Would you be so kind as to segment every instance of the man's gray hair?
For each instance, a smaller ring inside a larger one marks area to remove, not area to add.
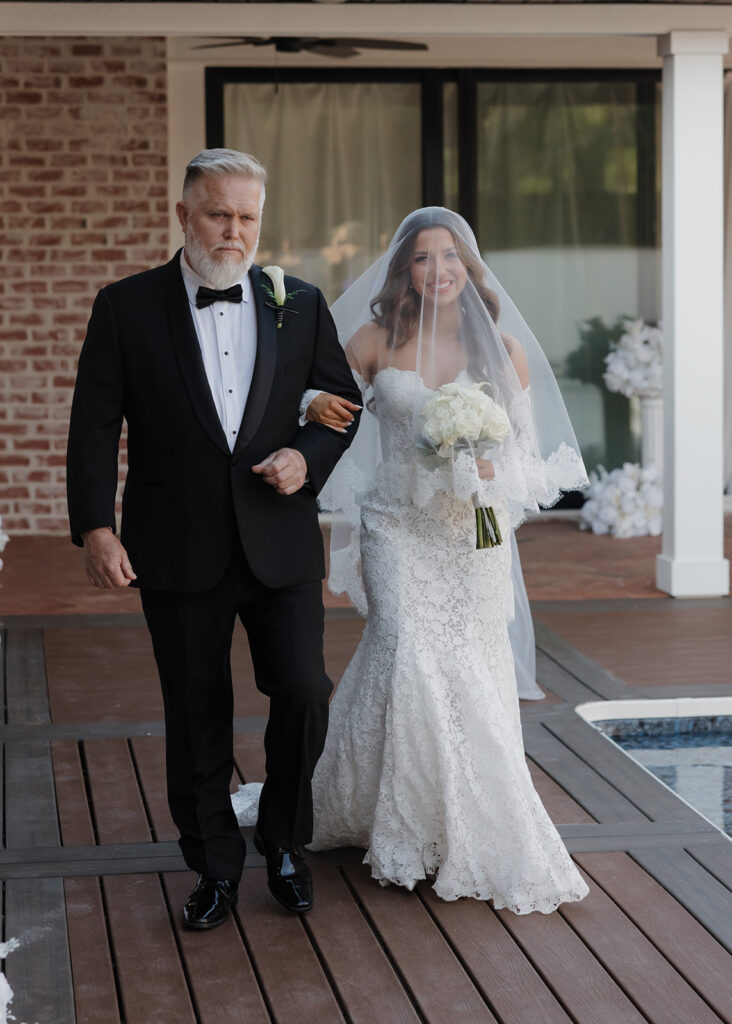
[[[205,149],[192,159],[187,166],[183,186],[184,194],[199,179],[206,176],[221,177],[232,175],[236,175],[258,181],[262,185],[263,191],[267,178],[267,172],[263,165],[253,156],[239,151],[223,148]]]

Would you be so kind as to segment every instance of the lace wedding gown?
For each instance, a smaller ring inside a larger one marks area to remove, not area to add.
[[[363,636],[332,700],[326,745],[313,779],[315,830],[311,850],[350,846],[363,847],[374,878],[412,888],[418,880],[434,875],[434,892],[447,901],[465,896],[486,899],[517,913],[550,912],[563,902],[581,900],[588,890],[535,792],[525,761],[508,624],[512,612],[510,527],[504,505],[493,499],[505,543],[492,549],[475,550],[475,514],[471,503],[445,488],[416,503],[412,432],[415,387],[423,391],[425,400],[432,395],[415,373],[391,367],[380,370],[373,381],[374,411],[380,423],[383,461],[362,508],[361,545],[362,573],[369,613]]]

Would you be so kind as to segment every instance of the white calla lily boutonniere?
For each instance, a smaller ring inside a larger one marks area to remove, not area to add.
[[[281,329],[285,313],[295,313],[299,311],[286,306],[286,302],[304,289],[297,289],[290,292],[286,292],[284,281],[284,270],[278,266],[268,266],[262,268],[262,272],[271,280],[271,286],[262,283],[262,286],[271,301],[264,303],[275,311],[276,327]]]

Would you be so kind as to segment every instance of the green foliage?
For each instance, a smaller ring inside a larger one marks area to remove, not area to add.
[[[605,359],[612,347],[625,332],[624,322],[630,318],[626,316],[620,316],[611,324],[606,324],[601,317],[593,317],[583,321],[579,329],[580,345],[567,355],[565,372],[567,377],[588,384],[593,384],[604,389],[603,375],[606,368]]]

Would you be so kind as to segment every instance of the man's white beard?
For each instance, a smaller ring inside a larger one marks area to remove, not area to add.
[[[209,253],[196,235],[191,232],[185,241],[185,251],[188,262],[198,275],[206,281],[208,285],[217,290],[226,289],[241,280],[248,272],[252,265],[256,249],[256,244],[248,255],[242,244],[236,243],[243,255],[242,260],[228,255],[215,260]]]

